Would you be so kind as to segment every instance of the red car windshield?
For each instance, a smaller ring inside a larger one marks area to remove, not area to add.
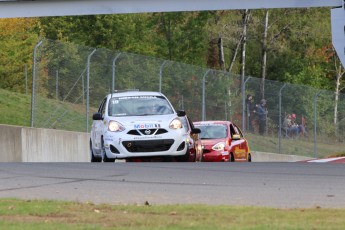
[[[201,139],[215,139],[226,138],[227,136],[227,128],[225,125],[221,124],[205,124],[201,125],[194,125],[201,130],[201,133],[199,135]]]

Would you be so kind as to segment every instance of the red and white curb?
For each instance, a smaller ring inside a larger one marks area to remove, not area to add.
[[[318,163],[345,163],[345,157],[335,157],[333,158],[327,158],[321,159],[309,160],[305,162]]]

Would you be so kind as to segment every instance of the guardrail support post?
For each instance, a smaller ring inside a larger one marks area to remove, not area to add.
[[[279,150],[279,154],[281,154],[281,145],[282,129],[282,118],[281,120],[282,114],[282,100],[281,102],[282,95],[282,91],[286,86],[286,84],[284,84],[281,88],[279,92],[279,148],[278,146]]]
[[[32,85],[32,90],[31,107],[31,127],[34,127],[34,121],[35,103],[35,90],[36,72],[36,53],[38,48],[43,42],[44,41],[39,41],[34,48],[33,57],[33,68]]]
[[[211,70],[212,69],[208,69],[204,75],[202,81],[202,121],[205,121],[206,117],[205,110],[205,87],[206,77]]]
[[[314,96],[314,158],[316,158],[317,152],[317,133],[316,135],[317,131],[317,126],[316,128],[317,120],[317,116],[316,112],[317,114],[316,102],[317,98],[320,94],[323,91],[321,90],[317,92]]]
[[[159,84],[159,92],[161,92],[162,86],[162,75],[163,69],[165,65],[167,62],[167,60],[165,60],[161,66],[160,69]]]
[[[120,54],[117,54],[115,58],[113,59],[112,68],[112,92],[114,92],[115,88],[115,72],[116,62],[118,58],[119,58],[122,53],[118,53]]]
[[[245,101],[246,97],[245,96],[246,87],[245,86],[246,84],[252,77],[249,76],[244,82],[242,85],[242,130],[244,133],[245,127],[245,106],[246,108],[245,103],[246,105]]]
[[[86,100],[86,131],[88,134],[88,125],[89,127],[88,123],[89,109],[89,92],[90,76],[90,62],[91,56],[95,53],[97,49],[94,49],[90,54],[87,59],[87,82],[86,93],[87,91]]]

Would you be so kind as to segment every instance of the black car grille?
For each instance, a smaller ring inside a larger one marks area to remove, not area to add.
[[[208,149],[203,149],[203,153],[209,153],[212,152]]]
[[[129,152],[134,152],[132,153],[139,152],[154,152],[165,151],[169,150],[174,143],[174,140],[172,139],[167,139],[163,140],[155,140],[135,141],[123,141],[122,144],[127,150]]]
[[[139,136],[144,135],[157,135],[167,133],[168,131],[164,129],[133,129],[126,133],[130,135],[135,135]]]

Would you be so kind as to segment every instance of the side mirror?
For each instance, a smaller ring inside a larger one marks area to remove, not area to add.
[[[187,115],[186,114],[184,110],[179,110],[178,112],[177,110],[177,115],[180,117]]]
[[[100,113],[94,113],[93,116],[93,120],[103,120],[102,114]]]
[[[241,136],[237,134],[235,134],[232,136],[232,140],[240,140],[241,138]]]
[[[202,131],[198,128],[194,128],[192,131],[192,133],[196,134],[200,134],[201,132]]]

